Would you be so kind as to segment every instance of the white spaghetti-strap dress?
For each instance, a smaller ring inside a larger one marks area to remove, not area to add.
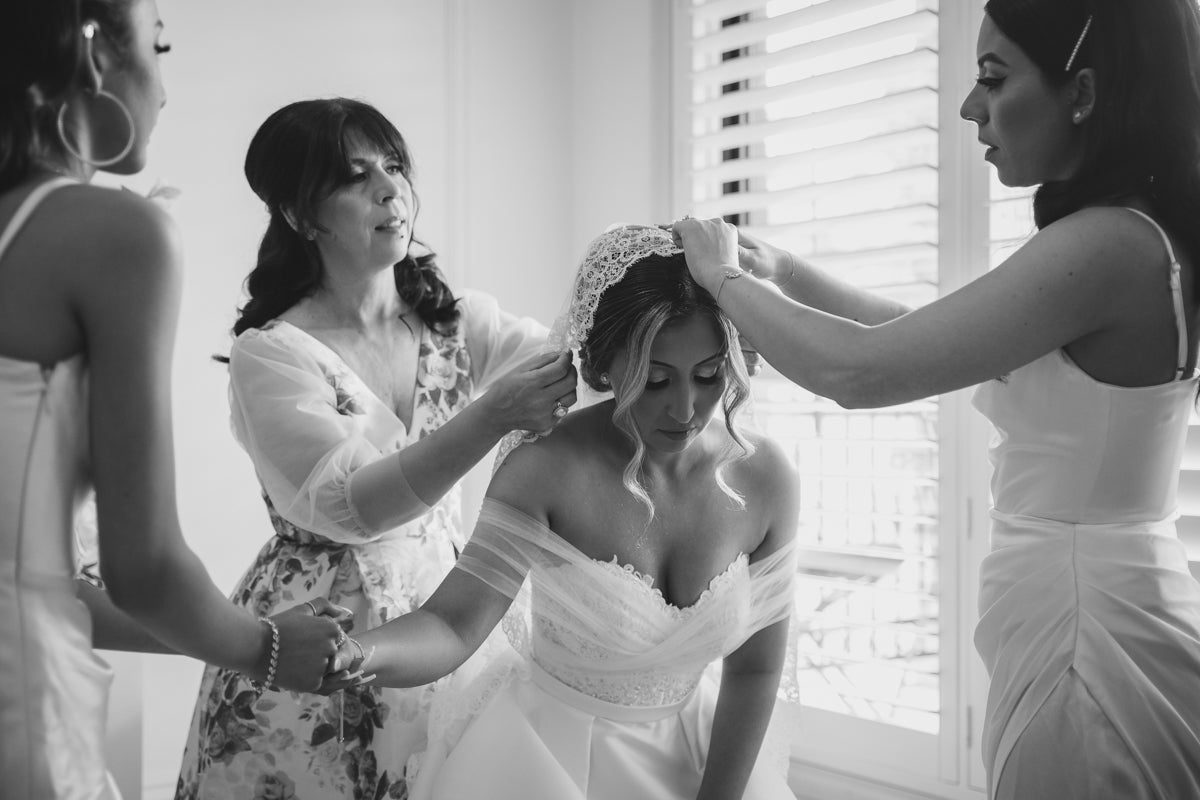
[[[88,476],[87,388],[85,363],[82,355],[48,366],[0,356],[0,759],[0,795],[7,800],[112,800],[118,796],[105,768],[103,751],[106,705],[112,670],[91,649],[91,617],[75,596],[74,516],[91,486]],[[0,236],[0,257],[47,193],[71,181],[53,180],[39,186],[29,195]]]
[[[991,550],[981,566],[980,619],[974,640],[991,676],[983,741],[990,797],[1017,800],[1177,800],[1200,797],[1200,588],[1189,572],[1187,554],[1176,534],[1176,491],[1189,417],[1196,399],[1197,375],[1185,375],[1188,347],[1178,263],[1164,231],[1142,214],[1160,231],[1170,260],[1169,286],[1173,296],[1179,343],[1175,381],[1146,387],[1120,387],[1093,380],[1060,349],[979,388],[973,402],[997,428],[990,453],[993,465]]]

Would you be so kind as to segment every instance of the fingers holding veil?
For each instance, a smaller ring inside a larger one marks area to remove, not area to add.
[[[677,245],[683,249],[689,270],[698,283],[711,292],[715,291],[727,269],[739,270],[738,229],[721,218],[703,219],[685,217],[672,223],[671,234]]]

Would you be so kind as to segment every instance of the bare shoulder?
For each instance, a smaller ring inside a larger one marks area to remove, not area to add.
[[[765,533],[754,551],[754,560],[774,551],[792,539],[796,533],[800,503],[799,473],[784,447],[774,440],[757,431],[745,431],[744,438],[756,448],[751,455],[738,463],[738,487],[746,498],[747,508],[759,509]]]
[[[139,262],[159,262],[166,256],[178,257],[182,252],[178,227],[168,212],[160,206],[133,192],[82,185],[59,192],[61,202],[73,206],[79,239],[83,242],[103,242],[105,246],[115,249],[114,257]]]
[[[740,463],[746,477],[754,486],[763,487],[765,491],[771,493],[789,493],[795,490],[798,482],[798,474],[795,466],[784,447],[775,440],[758,431],[742,431],[743,438],[754,446],[754,452]]]
[[[1144,272],[1137,267],[1151,267],[1164,265],[1165,252],[1162,238],[1155,226],[1142,216],[1127,208],[1115,207],[1089,207],[1069,215],[1047,226],[1036,234],[1021,252],[1047,257],[1039,258],[1042,267],[1056,268],[1071,276],[1078,275],[1078,270],[1086,265],[1088,282],[1102,284],[1105,289],[1118,289],[1132,281],[1140,280]]]
[[[597,458],[595,434],[596,413],[594,407],[569,414],[550,435],[522,444],[511,451],[493,475],[486,495],[525,511],[538,519],[547,519],[560,498],[571,496],[581,475],[587,474],[589,465]]]
[[[182,267],[182,244],[178,226],[166,210],[132,192],[92,186],[74,186],[53,194],[47,201],[47,213],[42,219],[70,219],[71,236],[63,237],[60,263],[70,272],[70,284],[79,290],[74,299],[79,307],[114,304],[119,307],[135,301],[140,306],[157,301],[179,287]]]

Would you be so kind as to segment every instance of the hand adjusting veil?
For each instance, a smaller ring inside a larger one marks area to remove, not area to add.
[[[587,341],[601,297],[607,289],[621,281],[630,267],[639,261],[652,255],[670,256],[682,252],[674,243],[670,233],[653,226],[616,224],[610,227],[588,245],[564,307],[552,325],[547,341],[547,349],[554,352],[576,351]],[[540,438],[541,434],[529,431],[512,431],[501,440],[493,472],[514,448],[522,443]],[[581,384],[576,391],[582,402],[580,407],[592,404],[600,398],[596,393]]]

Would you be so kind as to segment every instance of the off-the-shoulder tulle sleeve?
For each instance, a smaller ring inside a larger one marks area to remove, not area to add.
[[[464,291],[462,295],[462,320],[466,327],[465,336],[472,363],[471,372],[478,391],[486,390],[494,380],[508,372],[532,356],[545,351],[549,331],[545,326],[529,317],[518,317],[501,309],[495,299],[489,295],[478,291]]]
[[[381,447],[370,438],[372,420],[367,414],[339,412],[339,397],[314,354],[270,329],[245,331],[234,343],[230,359],[230,391],[231,421],[235,436],[250,455],[260,480],[276,511],[291,524],[336,541],[351,543],[373,540],[386,531],[365,525],[352,503],[352,477],[359,468],[383,458]],[[413,517],[428,510],[428,506],[412,495]],[[412,493],[397,468],[396,491]]]
[[[796,551],[794,539],[772,553],[745,558],[748,579],[740,582],[717,603],[702,606],[664,640],[650,645],[628,637],[628,630],[653,625],[653,619],[641,620],[646,606],[626,601],[628,583],[614,576],[611,569],[598,569],[592,560],[548,528],[517,509],[490,498],[484,501],[476,527],[456,566],[515,601],[505,621],[505,630],[519,651],[525,648],[533,618],[598,644],[608,655],[600,662],[565,649],[553,655],[568,668],[616,674],[663,668],[665,661],[686,670],[733,651],[754,633],[788,617],[792,609]],[[627,625],[614,625],[614,619],[626,621]],[[714,579],[733,578],[732,572]]]

